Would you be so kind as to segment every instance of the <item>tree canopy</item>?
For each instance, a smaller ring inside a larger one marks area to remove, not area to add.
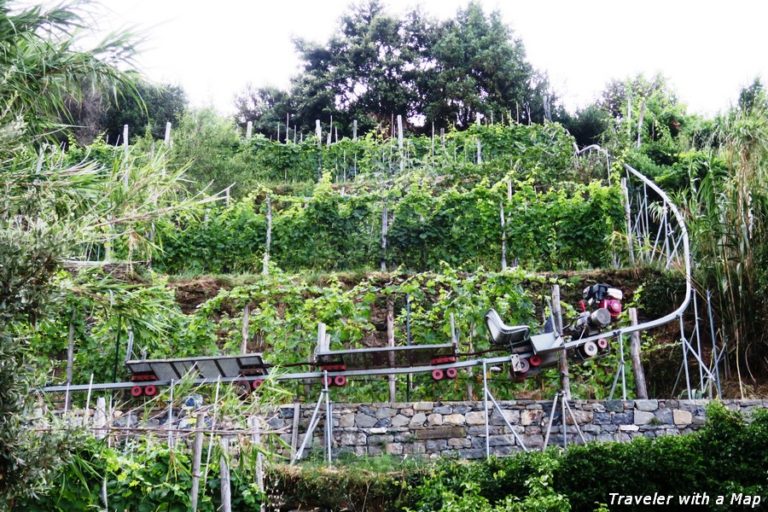
[[[527,60],[523,44],[503,22],[498,12],[486,14],[478,3],[472,3],[457,12],[455,18],[441,22],[430,18],[417,9],[399,17],[388,13],[380,0],[371,0],[363,4],[354,6],[340,18],[338,32],[323,45],[297,38],[295,45],[303,65],[302,71],[294,78],[288,92],[269,87],[244,89],[235,102],[238,122],[253,121],[256,131],[273,136],[278,122],[285,126],[287,115],[290,129],[313,130],[316,118],[328,122],[331,116],[342,135],[351,133],[352,122],[356,120],[361,130],[389,129],[393,116],[403,115],[412,130],[425,132],[432,126],[465,128],[475,121],[477,115],[515,118],[522,122],[539,121],[550,118],[557,105],[545,76],[536,72]]]

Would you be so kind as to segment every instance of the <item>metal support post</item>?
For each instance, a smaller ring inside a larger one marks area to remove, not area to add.
[[[482,364],[483,368],[483,377],[484,399],[484,404],[485,432],[485,438],[486,454],[486,458],[490,457],[489,425],[488,398],[489,393],[488,389],[487,380],[487,364],[484,359]]]

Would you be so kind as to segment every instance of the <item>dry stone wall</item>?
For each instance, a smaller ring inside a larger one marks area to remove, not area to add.
[[[485,456],[485,424],[484,403],[480,402],[433,402],[366,404],[333,404],[334,433],[333,444],[334,457],[344,453],[370,456],[384,454],[402,456],[480,458]],[[640,436],[651,437],[686,434],[704,425],[707,400],[636,400],[632,401],[570,401],[573,416],[566,414],[566,438],[568,443],[581,442],[573,422],[574,417],[588,442],[627,441]],[[507,421],[529,449],[538,449],[543,445],[553,401],[500,401],[500,406]],[[497,410],[492,409],[489,421],[489,443],[492,454],[502,456],[523,450]],[[271,427],[282,431],[283,440],[290,446],[294,406],[284,406],[268,422]],[[768,407],[768,401],[754,400],[750,401],[725,401],[726,406],[749,416],[755,409]],[[561,408],[558,403],[549,444],[561,445],[563,441]],[[300,442],[303,438],[314,408],[313,404],[304,404],[301,409],[299,422]],[[307,451],[323,450],[324,419],[320,419]]]

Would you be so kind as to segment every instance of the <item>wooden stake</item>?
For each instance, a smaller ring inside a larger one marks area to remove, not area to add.
[[[168,147],[170,147],[172,143],[171,138],[171,130],[172,126],[171,122],[166,122],[164,140],[164,144]]]
[[[250,416],[248,419],[248,425],[252,432],[251,437],[251,441],[256,449],[258,450],[256,463],[255,478],[255,482],[260,492],[264,495],[264,484],[263,455],[261,452],[261,434],[259,420],[256,416]],[[265,512],[266,508],[265,502],[260,505],[260,512]]]
[[[204,412],[198,412],[196,419],[196,428],[193,450],[192,484],[190,494],[192,512],[196,512],[198,507],[199,488],[201,473],[201,465],[203,446],[204,434],[203,430],[204,426],[205,416]]]
[[[560,301],[560,290],[559,285],[554,285],[552,292],[552,312],[554,320],[554,328],[558,336],[562,336],[563,326],[562,313]],[[561,353],[559,366],[561,375],[561,387],[564,400],[569,400],[571,399],[569,367],[567,357],[567,351],[563,350]]]
[[[400,172],[403,173],[404,169],[403,138],[403,124],[401,115],[397,115],[397,126],[398,148],[400,160]]]
[[[125,187],[129,187],[129,168],[127,164],[127,159],[129,148],[129,127],[126,123],[123,128],[123,135],[124,157],[124,169],[123,182]]]
[[[241,330],[242,337],[240,354],[246,354],[249,352],[247,347],[249,339],[249,324],[250,308],[248,304],[244,307],[243,316]]]
[[[248,121],[246,127],[246,140],[247,140],[251,139],[253,131],[253,123],[252,121]]]
[[[507,245],[505,223],[505,212],[503,202],[500,206],[500,222],[502,235],[501,242],[502,240],[501,253],[501,269],[504,270],[507,268]]]
[[[67,385],[71,385],[72,381],[73,373],[74,349],[74,342],[75,328],[74,324],[75,318],[75,310],[73,308],[69,325],[68,340],[67,358],[66,377],[66,381]],[[71,397],[69,393],[66,393],[65,398],[65,410],[69,410]]]
[[[315,129],[315,133],[316,135],[318,148],[320,148],[322,144],[322,135],[321,124],[319,119],[316,119]]]
[[[386,316],[387,334],[387,346],[391,348],[395,348],[394,319],[394,301],[391,297],[387,297],[387,312]],[[389,382],[389,399],[393,404],[396,400],[396,379],[394,374],[390,374],[388,378]],[[395,362],[394,357],[394,351],[389,351],[389,361],[390,367],[394,367]]]
[[[267,227],[266,238],[265,251],[263,259],[263,263],[262,274],[267,275],[269,274],[269,265],[271,245],[272,229],[272,215],[271,196],[267,194],[266,201],[266,215]]]
[[[641,343],[639,330],[630,334],[630,352],[635,380],[637,398],[643,399],[647,399],[648,397],[645,375],[640,356],[641,352]],[[629,308],[629,316],[631,324],[634,326],[638,324],[637,308]]]
[[[293,460],[295,456],[298,445],[299,430],[301,411],[301,402],[295,402],[294,405],[292,422],[291,441],[291,460]]]
[[[222,451],[220,459],[220,474],[221,496],[221,512],[232,512],[231,505],[231,483],[230,470],[228,464],[228,455],[229,439],[226,437],[222,437],[220,443],[221,449]]]
[[[353,120],[353,141],[357,141],[357,128],[358,130],[357,120]]]
[[[381,254],[380,269],[383,273],[387,271],[386,260],[387,243],[388,223],[388,215],[387,204],[385,200],[382,212],[381,223],[382,221],[381,230]]]

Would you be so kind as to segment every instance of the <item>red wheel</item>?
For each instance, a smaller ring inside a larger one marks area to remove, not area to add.
[[[255,380],[251,382],[251,387],[255,390],[259,388],[263,383],[263,379],[255,379]]]
[[[434,369],[432,372],[432,376],[433,380],[438,381],[443,379],[444,377],[444,371],[441,369]]]
[[[604,338],[601,338],[596,341],[597,345],[600,350],[606,350],[609,346],[609,344],[608,340]]]
[[[530,366],[534,367],[538,367],[542,364],[543,360],[541,356],[537,355],[534,355],[529,358],[528,363],[529,361]]]
[[[157,389],[155,385],[149,385],[144,388],[144,394],[147,396],[155,396],[157,393]]]
[[[345,386],[347,382],[347,378],[345,376],[341,375],[336,375],[338,376],[333,377],[333,382],[335,386],[337,386],[341,387]]]
[[[455,379],[457,375],[458,372],[456,368],[449,368],[445,370],[445,377],[449,379]]]
[[[136,385],[131,388],[130,392],[133,397],[138,397],[142,395],[143,394],[143,390],[141,386]]]

